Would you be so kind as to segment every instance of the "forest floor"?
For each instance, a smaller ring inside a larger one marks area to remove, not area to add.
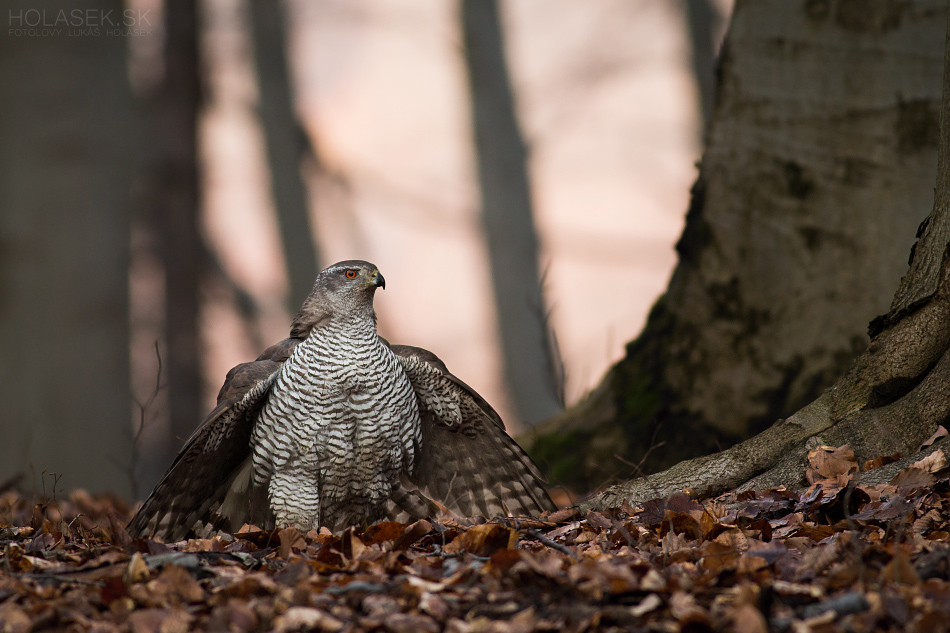
[[[560,511],[540,519],[494,521],[466,527],[450,522],[384,523],[335,535],[325,531],[263,531],[247,526],[234,537],[171,543],[130,539],[123,527],[131,511],[121,500],[74,491],[67,498],[35,500],[11,491],[0,495],[0,631],[129,631],[136,633],[203,631],[389,631],[395,633],[527,633],[531,631],[827,631],[946,631],[950,625],[950,474],[943,452],[902,472],[887,485],[864,486],[854,482],[859,466],[848,447],[820,447],[810,454],[809,488],[801,493],[780,489],[703,499],[684,493],[610,513]],[[859,467],[864,470],[888,461],[882,458]]]

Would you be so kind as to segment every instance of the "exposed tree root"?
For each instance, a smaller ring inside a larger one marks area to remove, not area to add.
[[[780,462],[781,458],[811,437],[829,427],[831,397],[826,393],[790,418],[776,422],[772,427],[748,440],[719,453],[681,462],[668,470],[611,487],[598,496],[579,505],[583,509],[619,507],[624,500],[634,503],[665,496],[689,488],[702,494],[719,492],[735,488]]]
[[[900,384],[913,386],[899,398],[882,406],[857,410],[840,417],[835,416],[835,405],[842,390],[852,389],[869,396],[882,381],[893,381],[894,372],[885,371],[866,357],[873,356],[892,358],[892,355],[879,355],[873,343],[870,350],[855,362],[855,366],[875,369],[862,375],[873,375],[875,380],[863,380],[851,371],[833,388],[786,420],[781,420],[759,435],[719,453],[681,462],[668,470],[609,488],[600,495],[581,504],[584,509],[619,507],[624,500],[632,504],[690,489],[701,494],[715,494],[731,489],[759,489],[783,485],[793,488],[803,487],[807,451],[816,446],[850,444],[860,462],[880,456],[898,453],[911,456],[904,461],[911,462],[932,451],[931,447],[916,456],[918,446],[950,417],[950,354],[945,348],[938,362],[922,378],[907,376]],[[919,320],[911,316],[897,325],[894,329],[915,330]],[[856,402],[855,393],[844,393],[847,402]],[[928,356],[933,356],[933,349],[927,349]],[[890,364],[891,368],[909,366]],[[917,359],[925,355],[922,350]]]

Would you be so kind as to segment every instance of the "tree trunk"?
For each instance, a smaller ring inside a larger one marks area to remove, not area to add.
[[[715,62],[716,54],[714,40],[714,34],[720,21],[720,17],[713,0],[685,0],[684,5],[685,20],[690,42],[691,59],[696,86],[700,113],[702,118],[702,133],[701,140],[705,142],[705,132],[708,128],[714,108],[715,90]]]
[[[680,259],[666,294],[657,302],[640,337],[628,345],[627,354],[586,401],[540,430],[531,452],[579,489],[671,466],[683,458],[719,450],[762,429],[818,397],[868,344],[865,323],[884,311],[906,265],[906,248],[932,200],[946,4],[933,0],[904,3],[843,1],[835,3],[777,0],[737,3],[721,56],[720,85],[712,127],[678,251]],[[561,445],[575,447],[565,461]]]
[[[516,118],[515,106],[507,70],[497,0],[461,0],[461,19],[465,45],[465,56],[472,102],[473,122],[481,194],[482,220],[487,242],[504,359],[504,375],[521,422],[533,425],[557,413],[560,409],[546,322],[547,318],[538,267],[538,244],[532,216],[532,203],[527,174],[527,154]]]
[[[291,84],[286,54],[284,4],[279,0],[250,0],[252,29],[256,72],[259,94],[259,116],[265,137],[272,195],[281,236],[289,284],[287,304],[291,314],[295,313],[312,288],[317,273],[319,258],[314,240],[306,189],[301,176],[301,159],[306,148],[306,136],[298,124],[293,105]]]
[[[84,25],[48,27],[62,10],[69,16],[74,3],[52,0],[38,4],[29,0],[12,0],[3,5],[4,27],[0,33],[0,240],[0,390],[2,441],[0,445],[0,483],[23,474],[23,488],[54,493],[52,472],[62,476],[56,489],[79,487],[129,494],[129,481],[125,473],[131,449],[131,403],[129,365],[128,284],[130,192],[136,143],[132,136],[132,103],[126,64],[126,39],[104,33],[107,27],[98,23],[101,14],[122,15],[122,2],[106,0],[83,14]],[[34,34],[47,28],[57,35]]]
[[[935,450],[947,448],[947,438],[920,452],[918,446],[950,418],[950,243],[948,196],[950,192],[950,25],[944,16],[944,48],[943,98],[939,113],[939,151],[936,194],[932,212],[920,227],[919,238],[911,252],[910,270],[900,282],[889,313],[871,322],[871,344],[829,390],[787,419],[781,420],[756,437],[720,453],[681,463],[664,472],[611,488],[585,506],[590,507],[611,507],[663,496],[684,488],[713,493],[733,488],[758,489],[782,484],[792,487],[803,486],[806,450],[817,445],[851,445],[859,462],[896,452],[908,457],[899,463],[861,473],[870,481],[887,481],[895,470]]]
[[[167,0],[164,9],[166,35],[162,89],[157,98],[156,139],[159,145],[158,163],[153,171],[156,180],[153,199],[157,223],[163,233],[162,257],[166,279],[166,315],[165,332],[168,352],[167,365],[170,431],[173,438],[187,439],[203,416],[199,328],[200,286],[203,257],[199,229],[199,199],[197,157],[197,121],[201,98],[198,52],[198,15],[195,0]]]

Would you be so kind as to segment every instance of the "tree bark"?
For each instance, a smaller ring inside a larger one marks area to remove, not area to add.
[[[946,233],[950,177],[950,25],[945,16],[943,95],[940,111],[939,151],[936,195],[931,213],[922,225],[911,256],[910,268],[896,291],[890,312],[871,323],[872,342],[828,391],[799,411],[755,437],[721,453],[683,462],[663,472],[616,486],[583,505],[587,507],[612,507],[663,496],[687,487],[700,492],[717,493],[731,488],[758,489],[782,484],[793,488],[803,486],[806,450],[817,445],[851,445],[859,462],[897,452],[909,457],[904,464],[936,449],[917,450],[921,443],[950,418],[950,237]],[[890,474],[895,467],[881,473],[869,470],[866,476],[876,478]]]
[[[699,108],[702,119],[701,140],[705,142],[705,133],[712,119],[715,95],[715,62],[716,54],[713,36],[720,19],[717,9],[712,0],[684,0],[685,21],[690,42],[690,50],[693,73],[696,84]]]
[[[504,374],[521,422],[532,426],[560,411],[550,344],[538,265],[538,244],[532,216],[532,204],[527,172],[527,152],[517,121],[514,101],[507,71],[497,0],[461,0],[461,19],[465,45],[465,57],[472,103],[473,123],[481,196],[482,220],[487,242],[504,360]]]
[[[589,399],[538,430],[529,452],[580,489],[667,468],[684,458],[723,449],[803,407],[829,387],[867,345],[866,322],[887,310],[887,302],[906,267],[906,248],[932,200],[946,6],[935,0],[902,3],[820,2],[764,0],[737,3],[721,55],[719,92],[709,139],[678,250],[680,259],[666,294],[657,302],[642,333]]]
[[[132,414],[129,365],[128,284],[130,192],[135,160],[131,95],[126,64],[126,40],[122,37],[87,33],[94,27],[105,30],[98,22],[99,11],[121,16],[122,2],[105,0],[83,16],[93,24],[60,28],[55,36],[34,35],[29,30],[42,31],[41,13],[50,24],[62,10],[69,16],[74,3],[51,0],[39,5],[28,0],[12,0],[3,5],[4,27],[0,32],[0,252],[0,390],[2,441],[0,445],[0,483],[22,474],[24,488],[54,494],[53,472],[60,476],[58,491],[76,487],[129,494],[129,481],[125,473],[131,449]]]
[[[199,229],[199,193],[197,157],[197,122],[201,99],[199,68],[197,6],[194,0],[167,0],[164,9],[165,32],[164,73],[161,92],[157,97],[156,139],[159,146],[157,163],[153,171],[153,196],[155,219],[163,234],[162,258],[166,279],[166,307],[167,377],[170,430],[173,438],[187,439],[204,414],[202,399],[201,345],[199,335],[200,289],[203,254]]]
[[[291,84],[286,52],[284,6],[280,0],[250,0],[251,20],[259,98],[259,116],[265,138],[270,175],[271,191],[280,230],[289,284],[287,307],[293,315],[310,292],[319,269],[319,257],[313,234],[306,189],[301,176],[301,159],[306,149],[306,137],[298,123],[293,105]]]

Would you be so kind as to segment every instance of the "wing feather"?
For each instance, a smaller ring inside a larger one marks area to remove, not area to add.
[[[422,416],[422,448],[420,458],[411,479],[427,495],[453,512],[463,516],[481,515],[486,517],[535,515],[557,509],[544,487],[545,480],[539,468],[506,432],[500,416],[477,392],[449,372],[444,363],[429,351],[412,346],[392,345],[392,350],[402,365],[418,397]]]
[[[288,338],[269,348],[254,361],[239,365],[230,370],[218,396],[217,405],[185,443],[168,470],[129,524],[128,529],[133,537],[158,536],[169,542],[180,540],[192,535],[203,536],[220,531],[233,532],[246,522],[265,526],[271,516],[265,495],[252,489],[249,475],[251,433],[258,414],[265,402],[281,366],[301,339]]]

